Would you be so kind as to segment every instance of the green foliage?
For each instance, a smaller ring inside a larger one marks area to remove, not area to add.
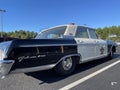
[[[114,41],[118,41],[119,40],[120,42],[120,26],[111,26],[111,27],[97,28],[97,32],[100,36],[102,39],[110,39]],[[108,37],[111,35],[117,35],[117,37]]]
[[[18,32],[17,30],[14,32],[9,32],[5,33],[7,32],[2,32],[2,36],[9,37],[18,38],[25,39],[29,39],[34,38],[37,34],[38,33],[31,31],[33,32],[23,30],[19,30]],[[0,34],[1,36],[1,32]]]

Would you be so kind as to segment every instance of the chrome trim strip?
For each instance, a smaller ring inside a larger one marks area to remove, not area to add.
[[[0,60],[0,64],[5,64],[14,63],[14,60]]]
[[[54,64],[50,64],[52,65],[46,65],[42,66],[32,67],[28,68],[16,69],[10,72],[11,73],[25,73],[30,72],[39,71],[51,69],[56,65]]]
[[[51,44],[45,45],[47,44],[44,44],[40,45],[21,45],[18,47],[32,47],[45,46],[70,46],[74,45],[77,46],[77,44]]]

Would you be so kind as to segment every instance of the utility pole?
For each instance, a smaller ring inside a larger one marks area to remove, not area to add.
[[[0,27],[1,35],[1,37],[3,37],[2,32],[3,34],[3,13],[7,11],[5,10],[0,9],[0,25],[1,29]]]

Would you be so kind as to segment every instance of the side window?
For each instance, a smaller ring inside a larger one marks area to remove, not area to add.
[[[94,39],[98,39],[98,37],[94,29],[89,29],[89,33],[91,38]]]
[[[78,25],[77,30],[75,36],[77,38],[89,38],[87,30],[87,28],[79,26]]]

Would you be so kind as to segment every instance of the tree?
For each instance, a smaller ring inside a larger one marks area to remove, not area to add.
[[[17,30],[13,32],[2,32],[3,37],[4,36],[16,38],[27,39],[35,38],[35,37],[37,34],[37,32],[33,32],[32,30],[32,32],[24,30]],[[0,32],[0,34],[1,34],[1,33]]]
[[[97,32],[101,37],[103,39],[110,39],[114,41],[119,40],[120,40],[120,26],[111,26],[111,27],[97,28]],[[117,35],[117,37],[114,37],[110,38],[109,35]]]

